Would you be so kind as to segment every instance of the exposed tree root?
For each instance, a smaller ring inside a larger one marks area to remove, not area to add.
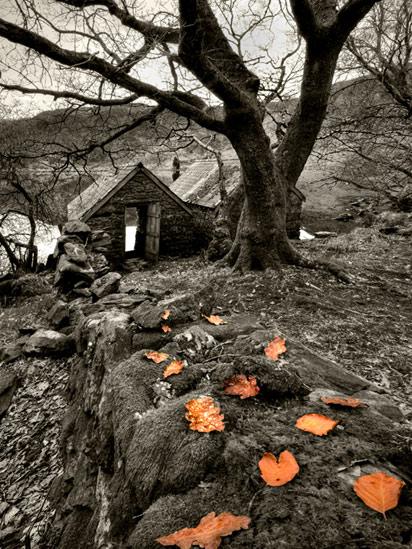
[[[240,238],[236,238],[231,249],[227,255],[216,263],[216,267],[232,267],[234,272],[239,272],[242,274],[255,270],[264,270],[271,269],[279,271],[281,268],[281,264],[293,265],[309,269],[326,271],[334,275],[338,280],[348,284],[354,283],[355,278],[339,265],[333,262],[321,259],[309,259],[302,256],[290,245],[281,250],[281,254],[282,260],[279,259],[279,251],[272,254],[266,252],[261,254],[253,252],[251,246],[244,242],[241,242]]]
[[[354,283],[355,277],[347,272],[338,265],[336,263],[320,259],[307,259],[297,253],[295,260],[291,263],[301,267],[312,269],[323,270],[332,274],[339,280],[348,284]]]

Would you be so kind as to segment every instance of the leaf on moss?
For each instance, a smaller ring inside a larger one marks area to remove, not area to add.
[[[168,309],[167,309],[162,312],[161,317],[164,320],[168,320],[171,314],[171,311]]]
[[[275,487],[281,486],[291,481],[299,472],[299,466],[293,454],[290,451],[286,450],[281,452],[278,459],[271,453],[265,453],[259,462],[259,468],[263,479],[267,485]]]
[[[226,324],[226,323],[221,317],[217,315],[213,315],[207,316],[204,315],[204,317],[209,323],[217,326],[219,325]]]
[[[278,336],[276,336],[268,345],[264,350],[266,357],[270,359],[275,361],[279,359],[279,356],[287,351],[286,344],[286,340]]]
[[[368,405],[360,400],[355,398],[349,397],[334,397],[320,396],[320,400],[326,404],[330,405],[334,405],[353,408],[364,407],[368,407]]]
[[[225,380],[225,388],[224,390],[225,394],[238,396],[242,399],[244,399],[256,396],[260,392],[260,388],[258,387],[256,377],[252,376],[247,376],[243,374],[237,374]]]
[[[149,351],[145,353],[145,357],[150,360],[151,360],[157,364],[159,364],[169,359],[169,355],[165,353],[154,351]]]
[[[196,399],[192,399],[185,404],[186,409],[188,410],[184,417],[190,422],[189,429],[201,432],[223,431],[225,427],[223,421],[224,415],[220,413],[220,408],[210,396],[203,396]]]
[[[403,481],[396,478],[381,471],[362,476],[357,479],[354,484],[354,491],[365,504],[372,509],[385,515],[385,512],[396,507],[398,504],[402,487],[406,485]]]
[[[175,359],[166,366],[163,372],[163,378],[168,378],[169,376],[179,374],[183,369],[185,365],[185,361],[183,360],[179,360]]]
[[[326,416],[319,414],[312,413],[314,414],[307,414],[299,418],[296,422],[296,427],[302,430],[313,434],[319,436],[323,436],[327,434],[337,426],[338,422]]]
[[[169,535],[161,537],[155,540],[163,546],[171,546],[175,545],[181,549],[189,549],[195,545],[207,549],[216,549],[220,546],[222,537],[228,536],[241,529],[248,529],[250,522],[250,518],[246,516],[237,516],[227,512],[224,512],[218,515],[212,512],[202,518],[199,523],[195,528],[184,528]]]

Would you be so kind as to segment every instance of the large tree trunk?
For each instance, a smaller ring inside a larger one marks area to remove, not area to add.
[[[326,114],[332,86],[333,78],[340,49],[336,44],[333,48],[327,41],[323,44],[307,45],[304,72],[301,87],[300,100],[290,121],[285,135],[275,152],[275,163],[277,176],[283,179],[285,185],[289,188],[295,186],[312,151]]]
[[[227,259],[239,270],[278,268],[282,262],[290,260],[295,255],[286,235],[286,190],[281,180],[275,178],[275,166],[273,153],[270,147],[270,141],[263,128],[260,109],[251,105],[249,109],[227,111],[228,136],[239,158],[241,164],[245,194],[245,202],[234,245]]]
[[[340,49],[329,47],[325,43],[307,46],[305,67],[300,99],[283,140],[274,154],[270,147],[270,141],[263,128],[260,109],[251,103],[249,109],[227,111],[228,136],[241,162],[245,195],[245,201],[235,240],[232,249],[224,260],[238,270],[277,268],[283,263],[301,263],[299,255],[294,250],[287,237],[286,228],[287,191],[296,185],[312,150],[326,113],[336,64]]]

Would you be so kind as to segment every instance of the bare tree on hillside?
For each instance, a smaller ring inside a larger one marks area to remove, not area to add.
[[[372,191],[390,202],[398,209],[410,211],[412,207],[412,127],[410,119],[412,111],[412,8],[408,0],[383,1],[375,6],[347,42],[347,50],[342,59],[341,72],[353,74],[354,70],[360,71],[363,76],[342,85],[333,98],[333,108],[323,132],[320,148],[323,158],[331,161],[330,178],[363,190]]]
[[[350,63],[355,68],[357,63],[360,70],[365,74],[371,75],[380,82],[398,105],[405,111],[405,115],[409,117],[412,115],[412,6],[409,0],[381,0],[373,9],[360,27],[350,37],[347,42],[347,48],[356,63]]]
[[[0,216],[0,255],[7,260],[11,271],[17,274],[36,271],[38,262],[38,252],[35,241],[39,225],[51,220],[54,215],[51,189],[38,174],[30,174],[15,162],[2,158],[0,160],[0,201],[1,205]],[[4,271],[6,267],[3,263],[0,270]]]
[[[29,2],[23,15],[21,6],[15,22],[0,19],[0,36],[13,43],[25,47],[34,61],[49,59],[61,66],[70,67],[71,73],[94,76],[85,93],[40,88],[34,91],[61,97],[73,97],[96,104],[119,100],[121,93],[128,92],[130,101],[138,97],[146,97],[158,105],[194,121],[208,130],[226,135],[237,154],[242,167],[245,202],[237,238],[227,259],[242,271],[252,268],[278,268],[281,262],[305,263],[292,247],[286,235],[286,190],[295,184],[313,147],[325,115],[338,56],[348,36],[378,0],[348,0],[343,3],[336,0],[291,0],[290,4],[298,29],[306,44],[305,60],[300,99],[284,136],[274,155],[262,123],[264,110],[258,96],[260,81],[229,42],[208,0],[178,1],[178,19],[160,12],[153,18],[141,18],[142,10],[126,2],[118,3],[114,0],[55,0],[55,9],[66,9],[64,29],[58,27]],[[168,90],[150,83],[138,73],[140,61],[150,59],[150,66],[155,66],[161,55],[165,56],[173,78]],[[177,89],[179,71],[190,73],[198,88],[202,87],[222,103],[224,109],[216,109],[192,89]],[[78,47],[67,47],[74,35]],[[43,34],[46,26],[54,41]]]

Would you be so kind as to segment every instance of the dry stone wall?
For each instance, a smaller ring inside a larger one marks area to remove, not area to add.
[[[76,301],[78,313],[75,334],[77,357],[72,366],[61,444],[65,470],[54,490],[55,520],[43,545],[49,549],[153,549],[160,547],[155,538],[198,523],[206,513],[226,511],[251,517],[251,527],[223,540],[221,547],[266,549],[284,547],[326,548],[362,538],[362,547],[377,546],[402,549],[411,539],[412,502],[410,488],[405,490],[401,504],[384,520],[363,505],[352,490],[353,479],[372,466],[406,479],[410,473],[410,456],[402,414],[379,389],[288,337],[286,359],[276,362],[266,359],[263,349],[278,332],[276,325],[265,326],[257,319],[234,314],[226,325],[212,326],[201,316],[213,311],[214,289],[208,286],[197,293],[170,296],[135,290],[129,294],[113,294],[91,303],[84,298]],[[284,449],[292,450],[302,468],[298,477],[287,486],[275,489],[264,486],[256,465],[266,450],[278,455]],[[224,432],[202,433],[191,431],[185,418],[185,402],[202,395],[210,395],[220,404],[225,424]],[[341,424],[329,437],[314,437],[295,428],[295,419],[309,412],[332,414]],[[256,376],[261,391],[256,398],[241,400],[223,393],[224,380],[237,373]],[[147,350],[159,350],[188,363],[180,374],[163,379],[163,364],[155,364],[144,357]],[[323,393],[361,396],[369,408],[330,410],[318,398]],[[162,312],[169,309],[172,333],[161,332]]]

